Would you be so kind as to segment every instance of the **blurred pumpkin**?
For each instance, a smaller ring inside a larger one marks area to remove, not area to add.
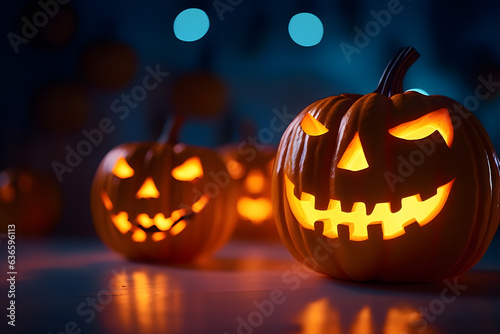
[[[7,233],[7,226],[11,224],[16,224],[15,230],[17,235],[24,236],[38,236],[46,234],[52,230],[59,220],[61,216],[63,206],[62,199],[62,193],[59,185],[52,175],[31,169],[7,169],[0,172],[0,226],[3,233]]]
[[[201,116],[209,117],[217,115],[224,111],[228,101],[227,91],[224,82],[217,76],[211,72],[203,71],[198,71],[184,74],[175,79],[171,91],[170,97],[173,109],[177,112],[184,115]]]
[[[32,101],[32,113],[36,123],[46,130],[55,133],[72,133],[81,130],[84,126],[89,114],[90,106],[89,95],[84,85],[76,82],[58,82],[56,83],[50,83],[40,89],[35,95]]]
[[[220,153],[237,190],[236,210],[238,223],[234,235],[237,238],[279,240],[272,212],[271,191],[271,182],[272,170],[276,149],[270,146],[256,147],[250,144],[244,148],[239,145],[235,144],[220,148]]]
[[[137,67],[137,56],[134,50],[128,45],[118,42],[109,41],[111,42],[97,42],[87,47],[84,51],[81,57],[81,69],[86,80],[90,83],[100,88],[110,90],[120,89],[130,83],[134,78]]]
[[[226,243],[233,232],[235,225],[233,208],[235,197],[231,192],[230,178],[222,160],[217,153],[207,148],[189,146],[177,142],[177,133],[182,122],[181,117],[177,117],[169,134],[166,130],[157,142],[126,143],[111,150],[103,159],[95,174],[91,194],[91,207],[94,225],[99,236],[109,247],[133,260],[169,262],[186,262],[210,255]]]
[[[338,278],[357,281],[376,280],[388,282],[430,282],[458,275],[471,268],[483,256],[497,229],[500,217],[500,184],[499,161],[488,135],[476,117],[456,101],[443,96],[427,96],[414,92],[403,92],[403,79],[407,70],[420,55],[410,47],[400,51],[387,67],[376,91],[368,95],[344,94],[322,99],[305,108],[287,128],[280,142],[273,173],[273,200],[278,231],[284,243],[296,258],[319,272]]]

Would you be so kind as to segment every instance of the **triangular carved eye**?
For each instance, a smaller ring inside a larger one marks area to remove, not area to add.
[[[112,170],[112,174],[122,179],[129,178],[133,176],[134,175],[134,171],[127,162],[125,158],[124,157],[120,157],[115,164]]]
[[[357,131],[354,137],[347,148],[337,166],[339,168],[348,170],[353,171],[359,171],[365,169],[369,167],[361,143],[358,132]]]
[[[171,171],[171,175],[177,180],[182,181],[194,181],[198,178],[202,178],[204,174],[202,165],[199,157],[195,156],[190,158],[186,160],[180,165],[176,167]]]
[[[311,136],[319,136],[328,132],[329,131],[322,123],[317,120],[311,115],[308,113],[306,113],[300,124],[303,131],[307,134]]]
[[[432,134],[433,132],[438,131],[444,139],[448,147],[451,147],[454,135],[453,126],[447,108],[442,108],[425,115],[415,120],[403,123],[393,128],[389,129],[389,133],[393,136],[401,139],[412,140],[422,139]]]

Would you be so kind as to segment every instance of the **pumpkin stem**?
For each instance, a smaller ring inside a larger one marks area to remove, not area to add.
[[[421,55],[411,46],[409,47],[401,48],[385,69],[375,92],[389,97],[403,92],[403,81],[407,71],[411,66]]]
[[[170,120],[166,122],[164,126],[161,134],[157,140],[157,142],[162,143],[169,143],[176,144],[177,142],[179,132],[182,125],[184,121],[185,117],[184,115],[174,114]]]

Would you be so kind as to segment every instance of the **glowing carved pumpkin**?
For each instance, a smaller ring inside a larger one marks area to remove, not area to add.
[[[238,192],[236,206],[238,223],[235,232],[235,237],[254,239],[278,239],[278,235],[276,229],[272,213],[271,190],[271,183],[272,169],[276,150],[268,146],[260,150],[252,145],[243,150],[236,145],[228,145],[220,150],[223,159],[230,175]]]
[[[177,262],[190,261],[202,256],[207,256],[222,246],[230,237],[234,229],[234,214],[231,209],[234,198],[228,186],[230,180],[223,162],[216,152],[206,148],[194,147],[176,143],[176,137],[181,121],[178,117],[169,136],[164,135],[156,142],[129,143],[118,146],[108,153],[99,166],[94,178],[91,195],[91,203],[94,225],[99,236],[108,246],[131,259],[156,261]]]
[[[282,138],[277,154],[273,177],[273,201],[278,230],[283,241],[294,256],[318,271],[341,279],[361,281],[371,279],[391,282],[412,282],[437,280],[457,275],[469,269],[482,257],[494,234],[499,222],[499,178],[498,159],[488,135],[477,119],[460,104],[444,96],[425,96],[415,92],[402,92],[402,83],[405,73],[419,55],[412,47],[401,51],[388,66],[375,92],[367,95],[344,94],[323,99],[310,105],[290,124]],[[329,243],[327,255],[316,247]]]
[[[29,169],[8,169],[0,172],[0,221],[1,233],[7,233],[8,225],[15,224],[16,235],[37,236],[46,234],[51,231],[58,221],[61,215],[63,206],[62,199],[62,193],[58,183],[51,175],[47,175],[42,172]]]

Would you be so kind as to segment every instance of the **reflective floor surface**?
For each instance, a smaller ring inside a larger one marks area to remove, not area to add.
[[[16,327],[7,326],[6,316],[2,316],[1,333],[134,333],[308,333],[393,334],[418,333],[500,333],[500,249],[498,241],[492,245],[479,264],[456,280],[431,284],[400,285],[347,283],[326,278],[299,266],[282,245],[269,243],[231,242],[211,260],[197,265],[173,267],[129,262],[108,249],[95,239],[78,239],[72,240],[23,240],[18,244],[16,294]],[[1,281],[2,309],[7,307],[6,291],[8,287],[5,279]],[[1,269],[7,273],[6,265]]]

